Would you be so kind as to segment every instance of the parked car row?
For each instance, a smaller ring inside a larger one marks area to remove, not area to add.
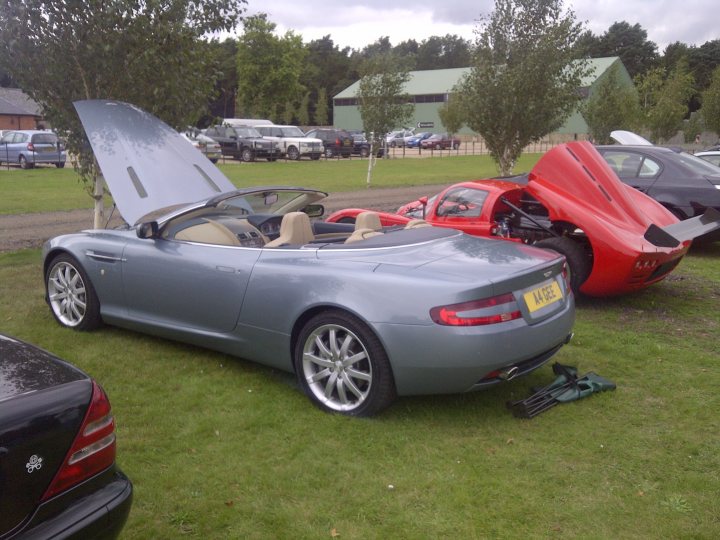
[[[23,170],[32,168],[37,164],[53,164],[59,168],[64,168],[67,157],[64,145],[53,132],[40,130],[17,130],[13,131],[4,131],[0,140],[0,163],[5,163],[19,165]]]

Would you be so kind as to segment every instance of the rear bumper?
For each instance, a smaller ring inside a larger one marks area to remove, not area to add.
[[[574,302],[571,297],[561,311],[536,324],[530,325],[520,320],[485,326],[466,327],[376,324],[377,334],[382,340],[391,362],[398,395],[443,394],[473,391],[502,382],[502,377],[487,376],[495,371],[512,369],[513,376],[524,375],[542,366],[568,341],[574,321]]]
[[[24,540],[35,539],[93,538],[100,539],[117,537],[122,529],[129,514],[132,502],[133,488],[129,479],[118,469],[112,468],[59,495],[42,504],[25,525],[8,538],[20,537]]]
[[[28,154],[23,153],[24,156],[29,163],[66,163],[66,154],[63,150],[58,156],[58,153],[26,153]]]

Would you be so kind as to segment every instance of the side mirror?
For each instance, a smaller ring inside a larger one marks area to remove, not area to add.
[[[158,225],[156,221],[141,223],[137,228],[136,235],[137,233],[138,238],[146,239],[151,238],[155,238],[158,234],[159,229]]]
[[[307,214],[310,218],[321,217],[324,213],[324,206],[320,204],[308,204],[302,211]]]

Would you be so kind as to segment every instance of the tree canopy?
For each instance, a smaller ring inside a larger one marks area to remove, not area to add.
[[[85,2],[66,0],[3,0],[0,4],[0,62],[4,70],[40,105],[54,128],[66,134],[68,150],[80,157],[80,173],[89,183],[94,177],[93,161],[72,103],[81,99],[109,98],[130,102],[154,114],[176,128],[196,121],[206,109],[214,84],[214,60],[207,53],[206,42],[201,39],[209,33],[232,29],[242,16],[244,0],[165,0],[161,2],[138,2],[134,0],[89,0]],[[93,190],[96,201],[96,227],[99,214],[98,199],[102,200],[102,192],[97,187]]]
[[[665,141],[675,135],[682,126],[683,119],[688,113],[688,101],[694,91],[694,79],[688,68],[686,60],[682,60],[678,63],[673,71],[668,74],[660,67],[650,70],[638,78],[636,84],[640,98],[641,116],[643,125],[651,132],[651,136],[656,143]]]
[[[602,76],[593,93],[583,105],[582,111],[588,125],[590,134],[597,144],[607,144],[611,142],[610,133],[614,130],[623,129],[633,131],[638,127],[639,117],[639,104],[636,89],[621,84],[618,65],[614,65]]]
[[[237,106],[237,114],[243,117],[263,117],[283,121],[293,117],[294,104],[300,101],[305,92],[305,88],[300,81],[302,68],[306,54],[301,37],[290,30],[280,37],[274,34],[276,25],[268,20],[265,13],[246,18],[243,22],[245,31],[238,41],[237,64],[238,85]]]
[[[470,72],[463,84],[463,99],[468,109],[468,125],[483,137],[491,154],[503,175],[509,174],[524,147],[558,128],[579,103],[580,97],[578,91],[582,78],[589,71],[584,62],[572,62],[579,55],[575,45],[583,26],[576,22],[573,11],[564,11],[561,0],[496,0],[495,8],[490,16],[481,20],[477,35],[475,54]]]
[[[706,127],[716,133],[720,137],[720,66],[713,71],[710,84],[702,96],[702,109],[704,122]]]

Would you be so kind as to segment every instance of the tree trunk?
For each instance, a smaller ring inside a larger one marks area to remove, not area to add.
[[[93,179],[94,219],[93,229],[99,229],[104,228],[104,203],[103,199],[104,187],[104,180],[101,174],[96,173]]]

